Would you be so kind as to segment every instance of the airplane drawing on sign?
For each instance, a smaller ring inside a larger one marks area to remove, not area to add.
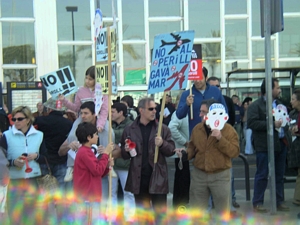
[[[167,88],[166,87],[165,91],[170,91],[179,80],[179,89],[182,89],[182,85],[185,79],[184,73],[188,66],[188,64],[185,64],[179,72],[177,71],[171,76],[166,79],[169,80],[175,78],[173,83]]]
[[[160,47],[162,47],[166,45],[175,45],[168,54],[169,55],[173,52],[178,50],[181,46],[183,44],[187,43],[191,41],[190,39],[181,39],[181,36],[180,35],[176,35],[172,33],[171,32],[171,36],[177,41],[171,42],[167,42],[163,40],[161,40],[162,43]]]

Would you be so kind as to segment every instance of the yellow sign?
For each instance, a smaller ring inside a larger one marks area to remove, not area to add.
[[[17,84],[15,83],[11,83],[11,88],[16,88],[17,86]]]
[[[96,65],[96,82],[100,84],[101,84],[102,88],[102,93],[105,94],[109,94],[109,86],[108,69],[108,64],[100,64]]]

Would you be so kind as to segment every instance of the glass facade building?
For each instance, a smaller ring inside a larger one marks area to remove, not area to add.
[[[131,94],[137,99],[146,94],[150,68],[150,50],[153,46],[153,39],[156,34],[186,30],[195,30],[195,38],[194,43],[202,44],[203,58],[203,65],[208,68],[209,76],[215,76],[221,78],[221,87],[226,88],[226,72],[231,70],[231,64],[237,60],[239,68],[264,68],[264,40],[261,36],[260,25],[260,0],[136,0],[113,0],[117,19],[118,79],[118,88],[120,95]],[[112,25],[112,0],[1,0],[0,11],[0,42],[2,51],[0,53],[0,80],[3,84],[5,94],[7,81],[30,81],[39,80],[40,76],[65,66],[69,65],[76,79],[78,85],[83,85],[85,70],[94,63],[95,57],[94,52],[93,29],[94,12],[99,5],[104,17],[104,26]],[[272,47],[271,58],[273,67],[300,67],[300,5],[299,0],[284,0],[283,4],[284,14],[284,31],[271,36]],[[258,96],[260,83],[265,74],[253,74],[233,74],[230,83],[230,94],[237,94],[242,98],[249,95]],[[289,88],[288,73],[275,74],[282,79],[281,86]]]

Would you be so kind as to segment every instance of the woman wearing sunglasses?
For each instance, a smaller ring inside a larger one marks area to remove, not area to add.
[[[40,216],[40,213],[34,211],[39,207],[34,207],[39,193],[37,187],[36,177],[40,176],[41,174],[39,163],[45,163],[44,157],[46,150],[43,140],[43,133],[35,129],[32,125],[34,118],[29,108],[27,107],[19,106],[12,111],[12,120],[14,124],[11,129],[4,132],[3,136],[0,140],[0,146],[7,150],[7,158],[9,162],[9,169],[10,183],[8,186],[8,194],[7,198],[8,214],[12,224],[34,224]],[[19,212],[18,216],[14,216],[15,212]]]

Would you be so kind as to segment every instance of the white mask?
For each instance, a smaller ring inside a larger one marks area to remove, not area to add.
[[[222,104],[216,103],[214,104],[212,104],[209,108],[208,114],[205,117],[204,115],[204,120],[206,120],[206,125],[209,125],[212,130],[214,129],[221,130],[222,130],[229,117],[225,110],[225,108]]]
[[[273,115],[275,119],[275,121],[281,121],[282,123],[281,127],[285,127],[286,125],[290,120],[287,110],[287,108],[283,105],[282,104],[278,104],[273,110]]]

